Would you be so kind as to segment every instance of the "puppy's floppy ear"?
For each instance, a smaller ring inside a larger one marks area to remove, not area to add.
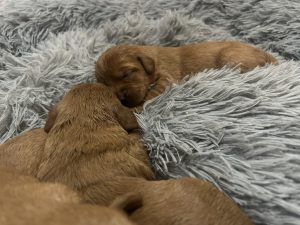
[[[128,108],[120,104],[117,108],[115,112],[115,116],[120,125],[127,131],[131,131],[139,128],[139,125],[133,112]]]
[[[135,211],[143,206],[143,199],[141,194],[131,192],[116,198],[111,204],[110,207],[117,209],[124,212],[128,215],[132,214]]]
[[[47,133],[49,133],[53,126],[56,120],[58,113],[58,105],[54,105],[56,106],[52,107],[48,114],[47,120],[45,125],[44,127],[44,131]]]
[[[140,62],[144,69],[147,74],[152,75],[155,71],[155,63],[153,59],[149,57],[144,54],[138,54],[137,58],[139,62]]]

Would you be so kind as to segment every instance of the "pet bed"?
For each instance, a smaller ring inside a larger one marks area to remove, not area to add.
[[[167,46],[177,46],[205,40],[237,40],[249,42],[274,53],[280,61],[280,65],[260,68],[242,75],[233,69],[212,70],[201,72],[185,82],[171,85],[162,95],[146,104],[144,112],[137,116],[143,131],[143,138],[156,173],[163,178],[190,176],[209,180],[234,199],[257,224],[274,225],[300,225],[300,63],[296,60],[300,60],[300,2],[289,0],[251,0],[247,1],[215,0],[193,0],[189,1],[171,0],[68,0],[1,0],[0,5],[0,135],[2,142],[20,133],[43,125],[50,106],[56,102],[75,84],[94,81],[94,65],[97,58],[104,50],[116,44],[123,43],[149,44]]]

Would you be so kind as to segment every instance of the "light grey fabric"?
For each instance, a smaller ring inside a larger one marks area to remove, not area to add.
[[[257,69],[241,76],[238,72],[224,69],[220,71],[211,71],[204,73],[200,73],[185,83],[178,85],[174,85],[159,97],[145,105],[145,111],[138,118],[144,133],[144,138],[153,166],[160,176],[177,178],[184,176],[200,177],[210,180],[246,209],[249,214],[258,224],[299,224],[300,218],[300,131],[300,84],[299,79],[300,69],[298,63],[287,62],[277,66],[273,66],[263,69]]]
[[[226,0],[197,0],[191,1],[169,0],[133,0],[129,1],[115,0],[3,0],[0,4],[0,132],[1,142],[22,132],[43,125],[50,106],[59,100],[70,87],[78,83],[95,81],[94,74],[94,62],[101,52],[117,43],[131,43],[176,46],[198,41],[234,39],[247,41],[274,52],[281,61],[280,65],[263,68],[241,75],[236,71],[227,69],[203,72],[184,83],[170,87],[164,94],[146,105],[145,110],[138,118],[144,132],[144,140],[149,152],[155,171],[164,178],[190,176],[208,179],[213,182],[237,202],[257,224],[296,224],[300,225],[300,164],[299,141],[300,129],[299,124],[300,102],[300,66],[299,62],[287,61],[300,58],[300,22],[299,18],[300,2],[289,0],[236,1]]]
[[[72,0],[65,1],[61,0],[3,0],[0,6],[0,40],[1,52],[7,51],[19,56],[24,52],[30,51],[31,47],[36,47],[37,43],[48,38],[49,33],[55,34],[80,27],[83,28],[96,28],[104,22],[108,20],[113,21],[127,13],[140,13],[149,19],[156,19],[160,18],[166,14],[166,10],[175,10],[182,15],[189,16],[201,20],[212,28],[219,29],[224,29],[230,34],[245,41],[259,45],[263,47],[279,53],[289,59],[300,59],[300,29],[299,14],[300,2],[293,0],[250,0],[246,1],[240,0],[164,0]],[[177,45],[181,43],[174,41],[170,41],[169,45]],[[172,38],[172,32],[168,38]]]

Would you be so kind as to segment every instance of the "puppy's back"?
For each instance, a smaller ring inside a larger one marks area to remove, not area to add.
[[[141,194],[143,198],[143,203],[142,207],[132,213],[129,217],[138,224],[149,225],[155,224],[158,225],[213,225],[253,225],[247,216],[232,200],[210,183],[206,181],[192,178],[174,179],[158,181],[147,181],[143,179],[126,177],[116,177],[106,181],[106,190],[103,190],[103,200],[105,204],[109,204],[118,194],[120,198],[125,194],[129,192],[135,192]]]
[[[148,225],[152,224],[153,220],[158,225],[179,225],[183,224],[188,225],[251,225],[252,223],[243,211],[230,199],[213,185],[207,181],[189,178],[183,179],[152,182],[151,181],[140,183],[144,199],[144,207],[132,214],[131,218],[141,224]]]
[[[47,135],[43,129],[36,129],[29,131],[9,140],[0,146],[0,168],[8,170],[16,171],[23,174],[28,175],[36,176],[40,161],[43,153],[44,145],[46,141]]]
[[[1,183],[0,192],[0,198],[2,202],[6,199],[15,200],[33,199],[37,199],[46,201],[78,203],[81,201],[78,194],[66,186],[61,184],[56,183],[52,183],[40,182],[35,178],[31,176],[27,176],[15,173],[11,171],[0,170],[0,179]]]
[[[113,225],[117,224],[128,225],[133,225],[121,207],[116,206],[115,208],[101,207],[90,205],[80,204],[81,200],[76,193],[64,185],[52,183],[41,183],[36,179],[32,177],[19,175],[4,171],[0,171],[0,178],[1,182],[0,191],[0,224],[3,225],[60,225]],[[118,204],[125,207],[135,200],[126,199]]]

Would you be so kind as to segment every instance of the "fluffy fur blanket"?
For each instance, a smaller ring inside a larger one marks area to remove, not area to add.
[[[173,0],[68,0],[1,0],[0,5],[0,135],[2,142],[24,131],[43,125],[50,106],[59,99],[72,86],[79,83],[94,81],[94,63],[99,54],[107,48],[118,43],[157,44],[167,46],[174,46],[207,40],[237,39],[255,44],[276,54],[281,60],[281,64],[258,69],[242,75],[233,70],[225,69],[200,73],[186,82],[171,86],[164,94],[147,104],[143,113],[137,116],[144,132],[144,139],[155,170],[162,178],[189,176],[204,178],[213,182],[235,200],[257,224],[276,225],[300,225],[300,96],[300,56],[300,2],[289,0],[251,0],[247,1],[215,0],[193,0],[189,1]]]

